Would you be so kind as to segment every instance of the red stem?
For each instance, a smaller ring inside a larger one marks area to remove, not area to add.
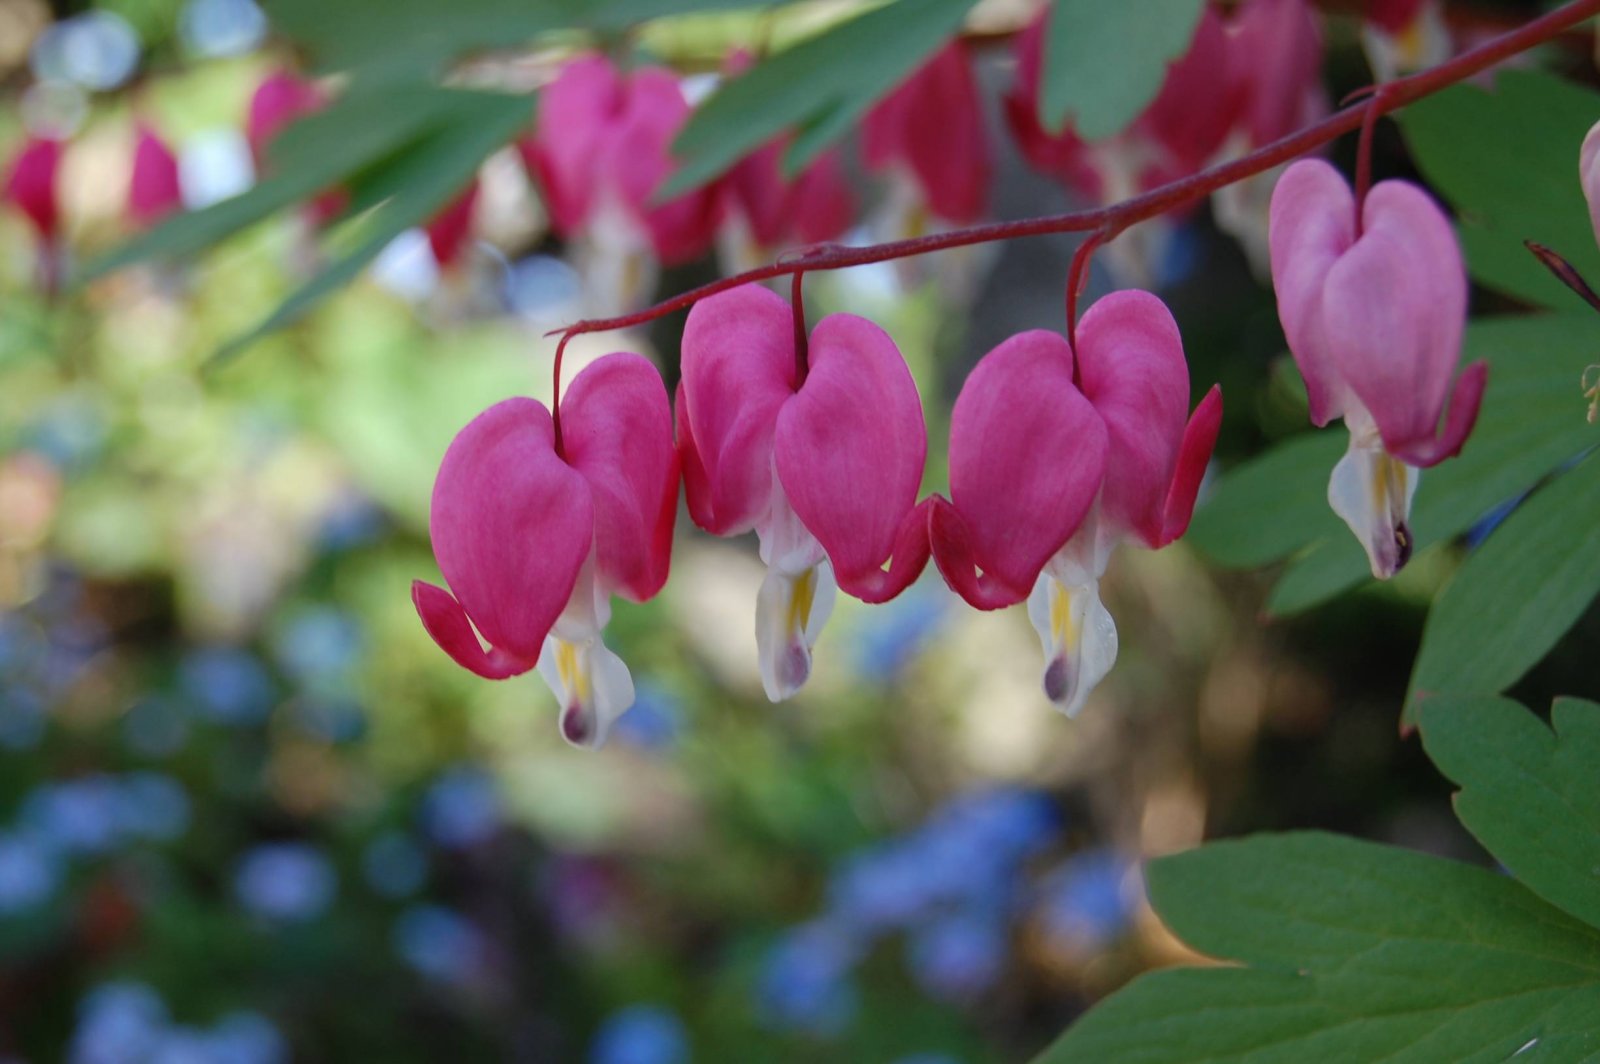
[[[1066,314],[1067,318],[1067,336],[1071,347],[1076,351],[1076,327],[1078,315],[1078,302],[1088,279],[1088,268],[1095,250],[1112,238],[1107,230],[1097,230],[1089,235],[1076,250],[1070,264],[1067,286]]]
[[[1358,150],[1355,171],[1355,201],[1356,205],[1355,234],[1359,239],[1363,229],[1364,203],[1371,186],[1371,171],[1372,145],[1376,123],[1390,105],[1387,86],[1379,86],[1373,92],[1361,125],[1358,143]]]
[[[709,296],[750,283],[812,270],[831,270],[904,258],[952,248],[1033,236],[1102,229],[1115,232],[1270,169],[1360,127],[1376,106],[1381,112],[1398,108],[1449,86],[1546,41],[1600,12],[1600,0],[1571,0],[1563,6],[1426,71],[1387,83],[1380,93],[1242,157],[1158,187],[1133,198],[1108,206],[1054,215],[991,223],[882,244],[854,247],[822,245],[787,259],[705,284],[637,312],[611,318],[580,321],[547,334],[569,336],[637,326],[682,309]]]
[[[796,390],[804,384],[808,371],[808,334],[805,311],[803,289],[803,271],[796,271],[793,275],[791,288],[794,337],[795,385]]]
[[[553,362],[553,382],[551,406],[554,442],[555,454],[565,459],[561,422],[561,373],[564,354],[567,343],[576,332],[569,331],[563,335],[558,343]]]

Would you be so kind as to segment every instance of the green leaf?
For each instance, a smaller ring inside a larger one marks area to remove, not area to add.
[[[1347,444],[1348,435],[1338,428],[1299,435],[1226,473],[1196,512],[1185,539],[1217,563],[1228,567],[1251,568],[1274,562],[1326,536],[1333,536],[1345,529],[1327,503],[1327,479]]]
[[[1419,717],[1426,753],[1444,774],[1463,788],[1455,797],[1455,812],[1471,832],[1514,875],[1545,900],[1594,927],[1600,927],[1600,749],[1600,704],[1577,700],[1557,700],[1552,711],[1553,730],[1519,704],[1499,697],[1437,697],[1426,701]]]
[[[1600,113],[1600,95],[1567,81],[1536,71],[1508,70],[1497,75],[1493,93],[1474,85],[1458,85],[1408,106],[1399,118],[1411,152],[1427,180],[1457,209],[1464,248],[1472,275],[1483,284],[1532,303],[1566,309],[1584,305],[1527,252],[1521,242],[1531,238],[1559,252],[1593,283],[1600,279],[1600,249],[1596,245],[1578,175],[1578,154],[1583,138]]]
[[[405,152],[366,176],[351,198],[358,202],[379,204],[370,213],[353,223],[360,232],[353,248],[341,255],[293,294],[258,326],[224,346],[212,359],[214,364],[230,359],[265,335],[300,319],[323,299],[358,276],[401,231],[426,221],[465,187],[486,158],[513,137],[530,120],[531,100],[525,97],[473,93],[479,98],[471,109],[470,120],[453,120],[435,129]]]
[[[1047,130],[1060,131],[1071,123],[1081,137],[1093,141],[1113,136],[1128,126],[1157,96],[1170,63],[1187,51],[1204,8],[1204,0],[1142,0],[1109,4],[1103,0],[1055,0],[1049,16],[1039,114]]]
[[[1463,361],[1486,360],[1490,366],[1489,387],[1475,432],[1460,456],[1423,473],[1411,524],[1420,550],[1463,533],[1492,508],[1529,489],[1552,470],[1600,440],[1600,432],[1584,421],[1582,397],[1575,381],[1600,344],[1600,321],[1587,307],[1580,312],[1483,319],[1468,325]],[[1370,578],[1367,561],[1352,533],[1333,515],[1326,502],[1326,481],[1348,437],[1341,428],[1299,436],[1226,474],[1211,497],[1198,510],[1188,538],[1214,561],[1230,567],[1257,567],[1298,552],[1267,600],[1269,611],[1280,616],[1309,608]]]
[[[1167,971],[1144,976],[1091,1011],[1039,1058],[1040,1062],[1293,1062],[1333,1060],[1404,1062],[1503,1061],[1523,1050],[1566,1061],[1600,1050],[1600,934],[1547,904],[1512,879],[1463,864],[1331,835],[1301,833],[1214,844],[1154,863],[1150,870],[1151,902],[1177,935],[1201,952],[1254,967]]]
[[[1440,595],[1429,615],[1411,680],[1403,721],[1414,724],[1420,700],[1441,693],[1487,694],[1498,692],[1518,680],[1554,646],[1600,592],[1600,550],[1593,533],[1600,524],[1600,456],[1592,455],[1524,502],[1480,548],[1473,552]]]
[[[721,86],[694,113],[672,146],[681,165],[657,197],[667,199],[713,180],[738,161],[786,132],[804,127],[808,134],[785,153],[785,166],[792,172],[805,166],[955,34],[975,0],[896,0],[833,26],[782,51]]]
[[[139,261],[177,259],[197,254],[277,212],[304,201],[329,188],[355,180],[367,170],[389,164],[440,128],[484,122],[500,127],[497,118],[514,106],[526,122],[531,105],[527,98],[414,85],[382,93],[357,91],[341,97],[325,110],[295,122],[275,138],[269,153],[273,175],[243,194],[198,211],[180,213],[87,266],[81,279],[87,282]]]

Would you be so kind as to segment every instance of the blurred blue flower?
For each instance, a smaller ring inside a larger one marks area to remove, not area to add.
[[[941,629],[948,616],[949,596],[932,582],[915,584],[893,601],[867,613],[859,624],[853,648],[853,661],[856,671],[867,680],[885,683],[897,678]]]
[[[247,1010],[239,1010],[223,1016],[212,1029],[212,1041],[220,1052],[220,1058],[232,1064],[284,1064],[290,1057],[287,1041],[274,1023],[259,1013]]]
[[[679,700],[671,691],[647,680],[640,680],[636,686],[635,702],[616,723],[613,734],[622,740],[644,749],[659,750],[671,745],[677,739],[680,729],[682,712]]]
[[[1120,935],[1130,923],[1142,896],[1142,882],[1136,864],[1112,849],[1100,848],[1081,852],[1068,859],[1047,877],[1040,887],[1040,910],[1046,933],[1072,947],[1094,949],[1102,947]]]
[[[185,655],[180,667],[180,686],[189,699],[211,718],[227,725],[247,725],[259,723],[267,717],[275,701],[272,681],[264,665],[248,651],[236,647],[215,646],[195,650]]]
[[[760,1012],[768,1023],[782,1028],[797,1029],[822,1037],[840,1034],[852,1021],[860,1003],[850,976],[857,959],[857,946],[845,931],[825,921],[815,921],[790,930],[768,954],[757,987]]]
[[[997,981],[1004,969],[1008,945],[1005,927],[993,917],[957,914],[939,919],[917,930],[910,944],[910,963],[915,980],[931,996],[949,1002],[966,1001],[985,991]]]
[[[135,753],[152,758],[164,758],[182,749],[189,737],[189,717],[178,704],[171,699],[158,695],[139,700],[123,717],[122,730],[127,744]]]
[[[434,844],[449,848],[466,848],[488,841],[499,830],[502,820],[501,800],[494,782],[482,769],[463,765],[444,773],[428,790],[422,800],[420,814],[423,831]]]
[[[917,847],[910,842],[893,841],[850,856],[836,873],[830,885],[830,911],[851,926],[866,934],[873,934],[909,925],[922,917],[939,899],[934,878],[930,877]]]
[[[332,743],[350,742],[360,738],[366,732],[367,718],[360,704],[352,698],[342,696],[322,697],[314,696],[296,701],[293,707],[295,721],[312,735]]]
[[[37,692],[20,684],[15,684],[0,689],[0,747],[18,751],[31,749],[37,746],[45,731],[48,716],[45,701]]]
[[[50,898],[58,887],[61,872],[53,853],[37,840],[24,834],[0,835],[0,914],[10,914],[34,908]]]
[[[119,982],[101,985],[79,1002],[78,1021],[67,1054],[70,1064],[145,1064],[162,1035],[168,1022],[167,1008],[155,991],[141,983]]]
[[[1026,858],[1046,848],[1057,839],[1061,828],[1060,819],[1048,797],[1039,792],[1012,787],[996,787],[964,793],[954,798],[938,811],[930,824],[933,831],[960,833],[998,851],[1008,860]]]
[[[216,1064],[287,1064],[290,1058],[287,1042],[274,1024],[259,1013],[248,1011],[237,1011],[224,1016],[212,1029],[210,1039],[216,1055],[211,1059]]]
[[[192,1027],[173,1025],[160,1032],[146,1055],[140,1059],[143,1064],[224,1064],[225,1059],[218,1052],[210,1033]]]
[[[383,510],[367,496],[352,489],[336,497],[329,509],[322,516],[317,534],[318,544],[324,551],[340,551],[353,549],[377,540],[387,528],[387,519]]]
[[[424,977],[446,983],[459,984],[470,982],[482,967],[486,956],[486,943],[476,925],[449,909],[435,905],[419,905],[406,910],[397,920],[394,930],[395,948],[403,961]]]
[[[1203,260],[1205,251],[1198,227],[1192,224],[1181,224],[1172,228],[1159,250],[1160,260],[1155,271],[1155,284],[1159,290],[1180,284],[1189,278]]]
[[[31,619],[17,612],[0,612],[0,676],[13,683],[22,678],[32,678],[32,665],[44,657],[48,645],[43,633]]]
[[[359,619],[334,607],[318,606],[301,611],[279,632],[273,646],[280,667],[301,685],[318,690],[336,689],[346,683],[362,652],[364,642]]]
[[[190,51],[201,57],[219,57],[239,55],[254,49],[264,40],[268,28],[266,16],[254,0],[191,0],[180,13],[178,27],[180,37]]]
[[[27,447],[42,455],[63,472],[72,473],[90,466],[100,452],[107,436],[105,420],[94,403],[81,396],[66,393],[51,401],[35,416],[24,437]]]
[[[396,831],[390,831],[378,836],[366,848],[363,855],[363,868],[366,879],[374,891],[387,897],[398,898],[415,894],[424,884],[428,869],[426,852],[407,835]]]
[[[671,1011],[662,1007],[649,1005],[634,1005],[611,1014],[604,1022],[591,1045],[590,1064],[686,1064],[691,1059],[687,1033],[680,1019]]]
[[[91,855],[109,851],[120,841],[121,815],[121,791],[114,779],[102,774],[71,780],[44,784],[32,791],[24,801],[19,820],[38,839],[62,853]]]
[[[1465,536],[1465,543],[1469,549],[1476,549],[1517,509],[1527,496],[1527,493],[1522,493],[1492,508],[1469,528]]]
[[[328,860],[317,848],[303,842],[279,842],[260,845],[247,853],[237,866],[234,884],[238,900],[253,914],[272,920],[288,922],[311,920],[325,912],[333,900],[337,887],[337,875]]]
[[[183,786],[171,777],[153,772],[136,772],[124,776],[120,782],[122,793],[120,808],[123,826],[131,834],[150,840],[168,841],[178,838],[187,830],[190,820],[190,800]]]

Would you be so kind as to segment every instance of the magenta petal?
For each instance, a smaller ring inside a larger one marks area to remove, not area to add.
[[[944,47],[868,113],[862,125],[863,153],[868,167],[876,171],[898,163],[913,172],[933,213],[954,223],[969,224],[984,213],[990,177],[989,147],[983,107],[964,47],[957,40]]]
[[[257,167],[262,168],[267,158],[269,145],[281,129],[301,117],[320,109],[326,103],[322,92],[314,83],[303,80],[289,71],[279,70],[270,74],[259,84],[250,101],[246,125],[246,136]]]
[[[1346,331],[1347,322],[1325,320],[1324,291],[1330,271],[1354,242],[1356,211],[1353,193],[1344,178],[1330,165],[1319,160],[1303,160],[1292,165],[1277,182],[1270,205],[1269,234],[1271,269],[1279,314],[1291,351],[1307,387],[1312,421],[1320,427],[1343,413],[1347,387],[1329,347],[1330,330]]]
[[[672,415],[661,376],[647,360],[633,353],[614,353],[596,360],[578,374],[566,392],[561,405],[564,453],[567,463],[584,476],[593,497],[596,559],[603,584],[634,601],[646,601],[659,591],[668,575],[679,482],[678,459],[674,449]]]
[[[1261,146],[1294,132],[1306,123],[1307,99],[1322,100],[1321,109],[1327,109],[1321,82],[1323,46],[1319,15],[1308,0],[1246,0],[1231,19],[1228,43],[1230,78],[1239,97],[1240,116],[1252,145]]]
[[[1600,242],[1600,121],[1587,132],[1580,151],[1580,181],[1588,207],[1595,239]]]
[[[28,140],[13,161],[5,182],[5,195],[32,224],[42,239],[53,239],[60,228],[60,206],[57,183],[63,152],[63,143],[55,139],[34,137]]]
[[[441,268],[448,268],[456,262],[471,235],[474,214],[479,194],[479,182],[475,177],[469,185],[428,222],[425,229],[435,260]]]
[[[946,583],[969,604],[980,610],[994,610],[1017,604],[1028,598],[1032,585],[1019,587],[1008,583],[991,572],[977,572],[980,566],[970,527],[953,505],[937,494],[927,499],[926,510],[928,525],[927,534],[931,553]]]
[[[1214,5],[1206,3],[1187,52],[1170,66],[1159,93],[1137,121],[1137,128],[1167,150],[1174,177],[1197,171],[1207,164],[1220,147],[1235,123],[1237,97],[1227,89],[1229,78],[1229,48],[1223,22]]]
[[[659,205],[654,202],[655,194],[675,167],[669,148],[691,111],[675,74],[662,68],[644,68],[634,71],[628,81],[624,108],[601,157],[601,181],[613,184],[627,204],[643,220],[658,256],[667,264],[689,261],[709,248],[721,217],[720,198],[713,189],[698,188]]]
[[[1327,273],[1323,304],[1328,346],[1343,379],[1371,414],[1390,452],[1433,438],[1459,361],[1467,307],[1467,284],[1465,268],[1450,221],[1432,199],[1419,187],[1403,181],[1384,181],[1372,188],[1364,208],[1365,232]]]
[[[927,448],[926,430],[915,382],[892,339],[877,325],[856,315],[836,314],[824,318],[812,332],[809,345],[809,371],[803,386],[780,410],[774,444],[777,473],[794,512],[827,553],[841,590],[869,601],[882,601],[917,575],[906,564],[917,560],[896,558],[896,589],[880,568],[896,549],[922,480]],[[914,537],[904,547],[926,558]]]
[[[1077,359],[1081,390],[1105,424],[1108,442],[1101,502],[1102,519],[1115,529],[1134,531],[1146,544],[1158,545],[1163,534],[1165,507],[1187,415],[1189,377],[1178,327],[1162,300],[1144,291],[1119,291],[1100,299],[1083,316],[1077,328]]]
[[[699,526],[716,535],[732,535],[751,530],[765,514],[771,501],[773,438],[781,406],[794,394],[794,336],[791,306],[775,293],[756,285],[748,285],[698,301],[688,315],[681,346],[680,426],[679,443],[691,440],[699,469],[687,482],[691,515]]]
[[[1148,545],[1155,547],[1163,546],[1181,537],[1187,530],[1202,480],[1211,458],[1222,420],[1223,406],[1220,386],[1214,385],[1198,405],[1185,428],[1177,459],[1177,465],[1164,505],[1160,539]]]
[[[540,93],[535,132],[531,141],[518,146],[538,180],[552,225],[559,236],[571,236],[586,222],[596,188],[597,162],[624,104],[623,80],[608,58],[590,54],[567,62],[553,81]]]
[[[795,237],[802,244],[820,243],[836,239],[845,233],[854,221],[856,205],[840,152],[830,151],[822,154],[796,178],[791,195],[791,209]]]
[[[951,569],[972,562],[1020,598],[1028,595],[1047,560],[1076,532],[1099,492],[1106,466],[1107,438],[1103,422],[1072,382],[1072,353],[1064,336],[1039,330],[1014,335],[986,355],[969,376],[953,408],[950,435],[951,504],[964,525],[968,544],[957,557],[947,551],[962,544],[946,514],[934,513],[932,550],[953,588],[981,608],[992,608],[970,598],[967,578],[950,579]]]
[[[1442,433],[1437,437],[1430,437],[1403,446],[1392,452],[1408,464],[1423,468],[1430,467],[1458,454],[1475,425],[1488,379],[1488,364],[1482,360],[1468,366],[1457,379]]]
[[[428,634],[459,665],[484,678],[497,680],[527,672],[535,666],[537,658],[522,659],[499,648],[484,650],[466,614],[455,598],[446,590],[421,581],[413,581],[412,595],[415,608]]]
[[[536,662],[546,635],[570,597],[578,574],[595,541],[594,505],[586,479],[554,454],[551,418],[543,405],[529,398],[514,398],[495,404],[468,424],[449,446],[439,471],[432,496],[430,529],[435,557],[456,600],[488,643],[521,662]]]
[[[137,134],[130,179],[127,209],[132,224],[141,227],[150,226],[181,206],[181,193],[177,158],[161,138],[147,126],[140,124]]]
[[[1038,119],[1038,105],[1041,82],[1044,40],[1050,9],[1047,5],[1018,35],[1013,46],[1016,65],[1015,82],[1002,99],[1005,117],[1015,139],[1029,165],[1090,200],[1101,200],[1103,183],[1087,145],[1069,128],[1054,136],[1043,128]]]

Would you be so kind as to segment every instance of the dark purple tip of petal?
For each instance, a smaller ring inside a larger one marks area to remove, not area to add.
[[[594,722],[592,714],[588,712],[580,704],[571,704],[562,711],[560,723],[563,736],[569,742],[577,746],[588,746],[594,737]]]
[[[1068,664],[1065,658],[1058,656],[1049,663],[1043,675],[1043,689],[1048,699],[1055,703],[1064,702],[1069,692],[1069,681]]]
[[[1394,567],[1396,572],[1403,568],[1411,559],[1414,549],[1414,538],[1407,523],[1402,521],[1395,526],[1394,533],[1394,538],[1396,550],[1396,559]]]
[[[812,666],[812,659],[809,651],[802,643],[795,643],[789,647],[779,666],[779,679],[781,684],[790,689],[797,689],[805,684],[808,679]]]

